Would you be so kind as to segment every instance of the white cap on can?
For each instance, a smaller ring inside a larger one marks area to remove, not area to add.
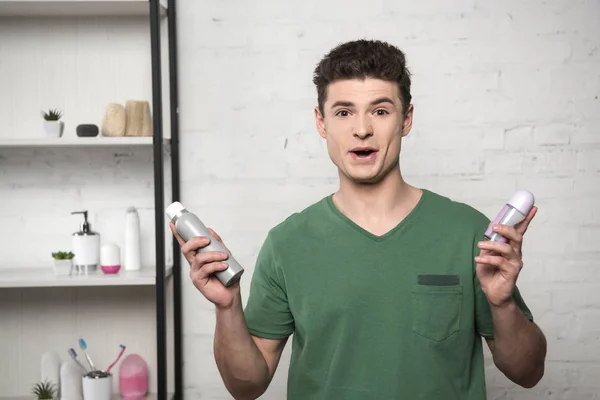
[[[175,201],[172,204],[167,207],[166,212],[167,217],[171,220],[180,212],[185,208],[180,202]]]
[[[523,215],[527,216],[530,211],[535,203],[534,195],[530,192],[526,190],[519,190],[512,196],[508,202],[511,206],[517,209]]]

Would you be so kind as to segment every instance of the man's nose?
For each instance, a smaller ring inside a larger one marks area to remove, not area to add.
[[[359,116],[354,131],[354,136],[363,139],[373,135],[373,130],[371,122],[369,116]]]

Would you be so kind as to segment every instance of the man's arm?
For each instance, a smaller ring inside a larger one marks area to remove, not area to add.
[[[507,239],[507,243],[484,240],[478,243],[480,254],[475,257],[476,265],[476,274],[489,305],[494,333],[494,340],[488,340],[488,344],[492,353],[496,366],[511,380],[517,384],[529,388],[535,386],[543,376],[547,344],[544,336],[539,328],[527,318],[517,303],[514,294],[517,289],[516,284],[517,279],[523,267],[522,243],[529,224],[537,212],[537,207],[533,206],[525,220],[513,227],[504,225],[492,225],[493,230]]]
[[[284,293],[273,292],[271,269],[272,265],[270,241],[261,250],[253,276],[251,295],[249,299],[250,314],[266,316],[267,325],[283,327],[286,329],[272,334],[285,339],[275,340],[257,338],[250,335],[242,305],[239,282],[227,288],[213,276],[214,272],[226,270],[227,266],[224,262],[228,258],[227,252],[197,251],[211,242],[209,237],[195,237],[186,242],[179,236],[172,221],[169,226],[181,247],[182,252],[190,266],[190,276],[195,286],[216,308],[216,326],[214,342],[214,353],[218,369],[227,389],[236,400],[256,399],[265,392],[273,377],[288,335],[292,332],[293,318],[288,308]],[[219,235],[209,227],[210,234],[219,242],[226,247]],[[268,284],[263,283],[268,280]]]
[[[271,382],[280,359],[281,354],[287,340],[273,340],[254,337],[250,335],[244,316],[240,297],[238,295],[230,308],[216,308],[216,325],[214,345],[214,351],[216,363],[222,378],[227,389],[236,400],[254,400],[263,394]]]
[[[519,308],[514,300],[501,307],[490,304],[494,329],[494,339],[486,339],[488,345],[492,354],[495,365],[513,382],[527,388],[533,387],[540,381],[544,374],[544,367],[547,348],[546,340],[542,332],[537,325],[529,320]]]

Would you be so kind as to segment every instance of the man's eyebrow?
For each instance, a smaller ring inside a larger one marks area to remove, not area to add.
[[[381,97],[374,100],[369,104],[372,105],[376,105],[384,103],[389,103],[394,106],[394,104],[393,100],[388,97]],[[340,107],[353,107],[354,103],[347,101],[335,101],[331,106],[331,108]]]
[[[394,106],[394,102],[390,98],[386,97],[381,97],[371,102],[371,105],[377,105],[383,103],[389,103]]]
[[[332,104],[331,108],[334,108],[339,106],[344,107],[351,107],[355,105],[351,102],[347,101],[337,101]]]

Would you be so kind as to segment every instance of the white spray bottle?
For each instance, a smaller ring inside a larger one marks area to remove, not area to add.
[[[126,212],[125,235],[125,246],[124,250],[125,254],[124,267],[125,271],[138,271],[141,267],[141,244],[140,221],[138,213],[135,207],[129,207]]]

